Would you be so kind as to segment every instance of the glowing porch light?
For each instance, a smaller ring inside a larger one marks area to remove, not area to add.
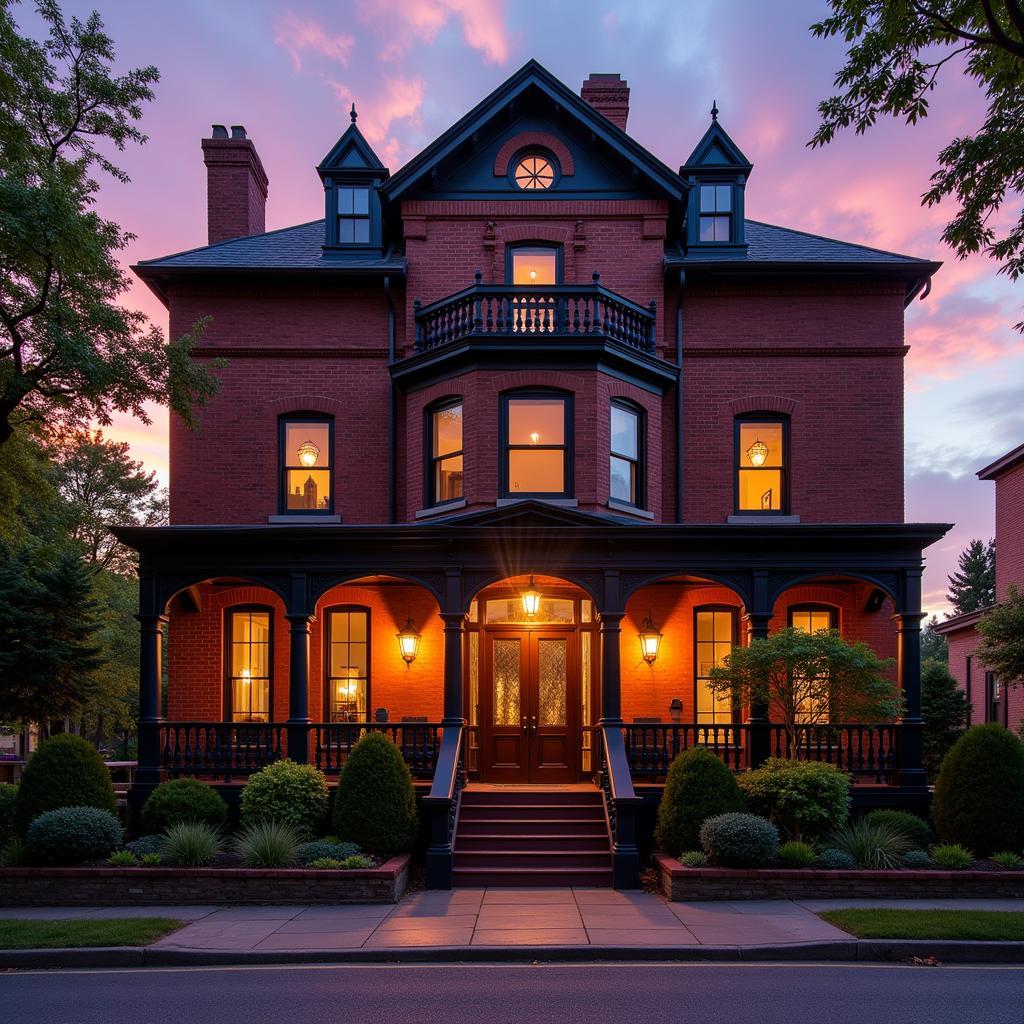
[[[421,634],[416,629],[414,621],[409,614],[404,627],[396,636],[399,646],[401,656],[408,667],[417,656],[421,638]]]
[[[642,624],[639,635],[643,660],[652,665],[657,658],[663,633],[659,632],[653,622],[650,611]]]
[[[533,575],[531,575],[527,589],[521,593],[522,606],[527,617],[532,619],[539,611],[542,598],[542,594],[536,587]]]

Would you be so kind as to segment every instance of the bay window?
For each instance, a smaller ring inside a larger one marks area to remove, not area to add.
[[[568,498],[572,492],[572,464],[571,441],[572,401],[569,396],[537,392],[507,394],[502,397],[501,446],[501,491],[503,497]]]
[[[611,402],[610,417],[610,472],[609,495],[612,500],[643,508],[644,500],[643,488],[644,450],[644,420],[642,412],[631,404],[618,400]]]
[[[453,400],[428,410],[428,452],[427,505],[431,506],[459,500],[464,497],[463,480],[463,406],[461,400]]]

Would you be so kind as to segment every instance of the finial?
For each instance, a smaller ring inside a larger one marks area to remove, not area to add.
[[[357,120],[357,113],[354,101],[351,106],[350,116],[351,118],[351,122],[354,126]]]
[[[719,112],[719,108],[717,106],[717,101],[713,99],[713,104],[711,110],[711,117],[713,122],[717,122]]]

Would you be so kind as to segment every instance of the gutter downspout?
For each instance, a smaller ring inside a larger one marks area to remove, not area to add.
[[[685,271],[681,269],[679,275],[677,298],[676,333],[676,362],[678,369],[676,393],[676,408],[675,412],[677,460],[676,475],[676,523],[684,523],[684,444],[683,437],[684,415],[684,386],[683,353],[684,318],[683,297],[685,285]]]
[[[388,522],[394,524],[397,520],[397,500],[395,475],[397,462],[396,423],[396,389],[389,372],[388,433]],[[395,308],[391,288],[390,276],[383,276],[383,286],[388,308],[388,368],[395,362]]]

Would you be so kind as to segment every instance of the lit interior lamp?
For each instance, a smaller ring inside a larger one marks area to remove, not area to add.
[[[421,635],[416,629],[414,621],[410,614],[403,629],[396,636],[398,641],[401,656],[408,666],[414,661],[417,656]]]
[[[529,271],[529,275],[531,282],[535,282],[537,278],[538,273],[535,267],[531,267]]]
[[[652,665],[657,658],[663,634],[655,627],[650,612],[642,624],[639,634],[643,660]]]
[[[536,587],[533,575],[531,575],[527,589],[522,592],[521,597],[523,609],[527,617],[532,619],[539,611],[542,597],[541,593]]]
[[[307,440],[300,445],[297,450],[297,454],[301,465],[307,468],[313,467],[317,462],[320,452],[319,448],[311,441]]]
[[[530,440],[531,444],[536,445],[540,443],[541,437],[539,432],[533,431],[530,435]]]
[[[769,453],[769,448],[764,442],[758,439],[746,450],[746,454],[751,464],[756,467],[760,467],[764,465]]]

